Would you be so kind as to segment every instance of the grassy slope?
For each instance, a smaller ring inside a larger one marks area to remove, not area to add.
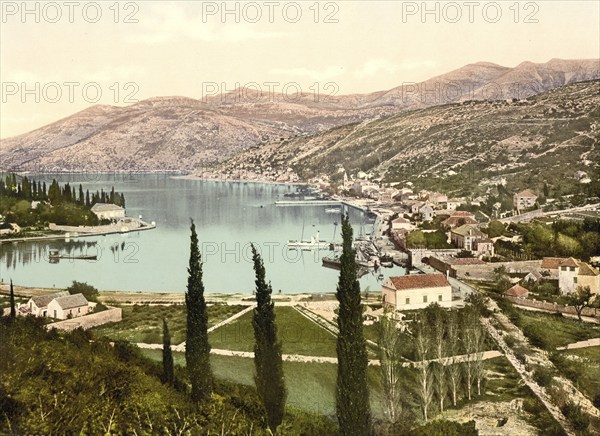
[[[144,305],[135,305],[131,306],[122,306],[123,314],[123,320],[118,323],[112,323],[97,327],[90,330],[97,337],[106,336],[114,340],[124,340],[135,343],[139,342],[150,343],[162,343],[162,319],[166,318],[169,325],[172,344],[179,344],[185,340],[186,320],[186,310],[184,305],[158,305],[154,306]],[[208,307],[209,327],[218,323],[228,318],[234,314],[244,309],[245,306],[212,305]]]
[[[336,357],[336,339],[331,333],[306,318],[291,307],[276,307],[275,311],[279,337],[282,343],[282,350],[284,354],[295,354]],[[226,349],[238,351],[253,351],[254,343],[254,334],[252,324],[252,312],[248,312],[231,323],[217,329],[210,334],[209,340],[213,348]]]

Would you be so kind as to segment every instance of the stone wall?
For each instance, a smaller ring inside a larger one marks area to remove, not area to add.
[[[524,261],[506,262],[488,263],[484,265],[453,265],[453,268],[456,270],[458,279],[476,280],[488,281],[493,280],[494,273],[494,269],[504,266],[509,273],[528,273],[532,271],[539,271],[541,266],[541,260],[534,260],[532,261]]]
[[[558,312],[575,315],[577,314],[575,308],[571,306],[566,306],[548,302],[518,297],[506,296],[506,298],[514,304],[517,305],[555,312]],[[600,319],[600,310],[595,308],[584,308],[582,312],[582,316],[592,317]]]
[[[71,319],[61,321],[49,324],[45,327],[48,329],[54,328],[69,331],[82,327],[84,330],[111,322],[118,322],[122,320],[122,308],[109,307],[107,310]]]

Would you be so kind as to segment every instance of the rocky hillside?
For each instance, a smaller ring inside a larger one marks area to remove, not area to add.
[[[16,137],[4,139],[0,142],[0,167],[4,169],[39,171],[176,170],[193,171],[212,162],[219,161],[256,146],[279,144],[281,140],[303,142],[305,136],[357,122],[378,123],[378,119],[405,111],[461,101],[522,98],[578,81],[600,78],[599,60],[553,60],[544,64],[524,63],[512,69],[489,63],[475,63],[419,84],[405,84],[394,89],[370,94],[328,97],[309,94],[283,97],[281,93],[256,95],[251,92],[235,91],[225,95],[214,96],[204,101],[182,97],[161,97],[144,100],[128,107],[95,106],[49,125]]]
[[[390,182],[421,179],[429,181],[429,186],[443,184],[446,189],[454,185],[478,185],[497,182],[504,178],[514,184],[535,184],[549,177],[572,179],[575,171],[585,171],[593,180],[597,180],[600,161],[600,81],[588,81],[562,87],[524,100],[506,101],[470,101],[415,110],[380,119],[367,121],[334,128],[323,133],[273,142],[247,151],[232,159],[218,169],[219,173],[234,174],[241,170],[271,176],[291,169],[304,180],[314,177],[330,176],[334,180],[341,178],[344,169],[351,175],[363,171]]]

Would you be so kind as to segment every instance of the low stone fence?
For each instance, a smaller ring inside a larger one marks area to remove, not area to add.
[[[508,300],[517,305],[555,312],[577,315],[575,308],[571,306],[566,306],[554,303],[518,297],[506,296]],[[600,319],[600,310],[595,308],[584,308],[582,312],[582,316],[591,317]]]
[[[86,330],[90,328],[112,322],[117,322],[122,320],[122,308],[109,307],[108,309],[104,311],[66,320],[60,321],[46,325],[46,329],[52,329],[54,328],[67,331],[71,331],[80,327]]]
[[[541,260],[534,260],[530,261],[499,262],[491,263],[487,263],[483,265],[453,265],[453,267],[456,271],[458,279],[480,280],[489,281],[494,279],[494,269],[504,266],[509,273],[522,273],[526,274],[532,271],[539,271],[541,266]]]

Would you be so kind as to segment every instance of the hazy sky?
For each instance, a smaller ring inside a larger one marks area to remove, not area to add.
[[[0,72],[2,87],[0,136],[4,138],[29,131],[97,103],[121,105],[151,97],[180,95],[195,98],[221,90],[225,91],[254,82],[267,92],[269,88],[279,93],[286,85],[310,92],[327,87],[340,95],[388,89],[406,82],[421,81],[473,62],[486,61],[512,67],[524,61],[545,62],[553,58],[571,59],[600,57],[600,13],[598,1],[472,1],[442,2],[380,1],[291,2],[285,1],[229,2],[71,2],[40,2],[2,1]]]

